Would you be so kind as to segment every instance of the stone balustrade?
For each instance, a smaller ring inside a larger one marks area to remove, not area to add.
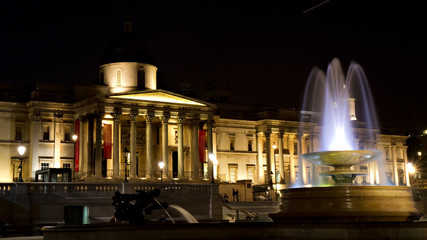
[[[35,182],[25,183],[0,183],[0,220],[12,223],[18,226],[38,226],[48,223],[63,223],[64,219],[64,206],[88,206],[89,210],[89,218],[92,223],[108,221],[112,216],[114,212],[114,208],[111,204],[115,192],[126,193],[133,194],[138,190],[151,191],[159,188],[161,192],[158,200],[183,207],[199,220],[222,220],[222,204],[220,198],[218,185],[214,184],[170,183],[101,183],[71,182],[57,183]]]

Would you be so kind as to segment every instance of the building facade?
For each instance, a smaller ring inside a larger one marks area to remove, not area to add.
[[[99,84],[66,86],[65,85],[40,83],[27,95],[23,94],[13,85],[3,87],[0,104],[0,181],[5,182],[19,181],[20,170],[24,181],[35,181],[36,171],[48,168],[71,168],[74,181],[156,181],[160,180],[175,181],[209,181],[214,178],[219,182],[236,182],[240,180],[250,180],[257,185],[274,183],[283,187],[299,184],[327,184],[331,180],[325,177],[319,177],[319,173],[330,171],[329,167],[312,164],[302,158],[302,154],[319,150],[321,126],[305,121],[302,111],[255,106],[238,105],[225,102],[196,99],[157,88],[157,68],[151,56],[138,45],[138,40],[130,31],[130,23],[125,23],[125,32],[110,44],[104,53],[99,70]],[[375,138],[368,138],[367,129],[356,127],[352,136],[360,149],[379,149],[383,154],[380,160],[360,166],[353,166],[367,175],[357,177],[356,184],[381,184],[408,185],[406,135],[386,134],[375,129]],[[19,155],[17,148],[22,145],[27,149],[23,156]],[[214,154],[217,161],[209,161],[209,154]],[[159,162],[164,162],[164,168],[160,169]],[[354,112],[351,120],[357,121]]]

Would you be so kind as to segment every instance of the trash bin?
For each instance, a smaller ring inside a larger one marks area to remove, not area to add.
[[[64,206],[64,220],[65,224],[75,225],[88,224],[89,224],[89,210],[88,206]]]

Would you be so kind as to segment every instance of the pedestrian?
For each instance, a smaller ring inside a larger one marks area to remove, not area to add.
[[[236,198],[237,203],[239,200],[239,198],[238,193],[239,195],[238,190],[237,188],[235,192]]]
[[[225,193],[223,198],[225,203],[229,203],[228,197],[227,193],[226,195]]]
[[[236,192],[234,188],[233,188],[232,192],[233,190],[232,194],[233,198],[233,203],[235,200],[236,196]]]

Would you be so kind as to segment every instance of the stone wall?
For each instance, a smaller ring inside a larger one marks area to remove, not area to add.
[[[143,184],[125,183],[114,183],[110,184],[104,183],[0,183],[0,220],[13,224],[20,228],[36,227],[48,224],[56,224],[64,222],[64,206],[88,206],[89,210],[89,219],[91,223],[102,222],[108,222],[113,215],[114,211],[112,204],[112,197],[116,191],[123,193],[136,193],[135,190],[141,190],[148,191],[156,189],[162,189],[158,200],[183,207],[200,221],[211,220],[222,220],[222,205],[217,184],[173,184],[147,183]]]

